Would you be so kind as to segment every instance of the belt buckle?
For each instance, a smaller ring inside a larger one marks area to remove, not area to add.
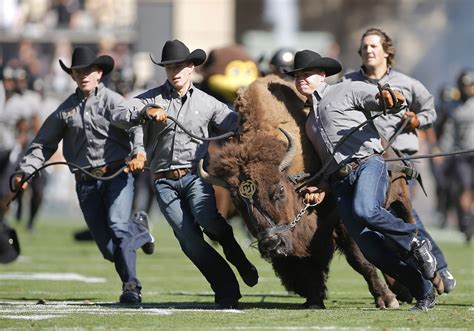
[[[344,177],[348,175],[352,172],[353,169],[350,163],[347,163],[340,167],[338,171],[339,176]]]

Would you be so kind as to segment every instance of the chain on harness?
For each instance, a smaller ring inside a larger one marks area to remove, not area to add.
[[[256,202],[253,197],[256,191],[257,187],[253,181],[249,179],[244,179],[239,186],[239,194],[241,198],[246,206],[247,211],[252,220],[256,223],[255,219],[253,216],[253,209],[257,210],[263,217],[271,227],[267,232],[255,230],[257,234],[257,241],[260,241],[262,238],[285,232],[293,228],[300,222],[302,218],[309,208],[317,206],[317,203],[311,204],[305,201],[304,206],[296,215],[291,222],[287,224],[279,225],[275,224],[268,216],[266,212],[262,211],[260,207]]]

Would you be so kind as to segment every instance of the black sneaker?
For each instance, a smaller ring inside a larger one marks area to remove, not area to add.
[[[417,300],[416,304],[410,310],[410,311],[417,312],[423,312],[427,311],[435,306],[436,302],[436,296],[433,290],[430,290],[426,296],[424,298]]]
[[[411,250],[416,261],[418,269],[422,274],[425,279],[432,279],[435,275],[437,263],[435,256],[431,252],[432,247],[430,241],[426,239],[419,241],[418,239],[414,238],[413,242],[412,240]]]
[[[151,233],[150,233],[147,213],[143,211],[139,211],[135,213],[134,212],[133,218],[132,216],[134,222],[140,225],[146,229],[149,233],[152,239],[152,240],[146,243],[141,247],[144,253],[148,255],[150,255],[154,253],[155,245],[155,240]]]
[[[245,267],[238,268],[238,271],[242,279],[247,286],[251,287],[255,286],[258,282],[259,277],[258,272],[254,265],[250,263]]]
[[[123,291],[119,299],[119,302],[123,304],[137,304],[141,303],[141,297],[140,290],[133,284],[124,284],[123,289]]]
[[[452,275],[447,269],[443,269],[443,270],[439,272],[440,275],[443,282],[444,288],[444,293],[448,293],[452,291],[456,286],[456,281]]]

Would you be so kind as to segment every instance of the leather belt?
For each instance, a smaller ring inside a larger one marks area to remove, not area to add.
[[[361,164],[367,160],[371,157],[379,154],[372,154],[374,155],[367,156],[362,158],[354,159],[353,158],[351,162],[345,163],[339,167],[336,171],[331,174],[328,178],[330,182],[335,182],[345,177],[351,173],[353,171]]]
[[[114,161],[110,163],[100,167],[85,169],[93,175],[97,177],[103,177],[107,175],[111,175],[124,165],[124,161],[120,160],[118,161]],[[89,175],[80,171],[78,171],[74,173],[75,179],[77,182],[81,182],[95,180],[97,179]]]
[[[179,179],[183,177],[188,173],[192,173],[192,169],[190,168],[183,168],[179,169],[170,169],[172,170],[158,172],[154,174],[154,178],[155,180],[162,179],[168,179],[175,180]]]

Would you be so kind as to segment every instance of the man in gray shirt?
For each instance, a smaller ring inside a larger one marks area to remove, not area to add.
[[[113,115],[113,119],[119,125],[126,128],[139,124],[143,125],[145,146],[150,167],[154,175],[154,186],[157,200],[161,211],[170,225],[184,252],[198,268],[210,284],[215,294],[215,301],[219,308],[237,308],[238,302],[241,296],[238,282],[230,266],[203,238],[203,232],[210,238],[220,243],[228,261],[235,265],[245,283],[249,286],[255,286],[259,280],[257,271],[247,258],[234,237],[232,228],[217,211],[213,187],[200,179],[196,171],[198,160],[208,158],[208,142],[193,138],[173,122],[167,119],[168,115],[172,116],[183,124],[186,129],[196,136],[209,137],[211,130],[218,132],[238,131],[238,115],[221,102],[195,87],[190,80],[195,67],[203,63],[207,56],[201,48],[190,52],[187,46],[179,40],[165,42],[162,52],[162,60],[158,63],[152,60],[156,64],[165,68],[168,80],[162,85],[147,91],[132,100],[127,108]]]
[[[407,127],[395,137],[391,146],[402,156],[412,155],[419,151],[419,143],[416,130],[430,129],[437,117],[434,105],[434,98],[424,86],[418,81],[393,69],[395,50],[391,38],[382,30],[375,28],[370,28],[362,35],[359,51],[363,64],[359,71],[346,74],[344,80],[361,81],[374,85],[378,83],[382,85],[389,84],[391,88],[401,91],[407,101],[408,108],[397,113],[384,115],[375,120],[375,124],[379,132],[388,142],[407,118]],[[443,281],[445,294],[452,291],[457,283],[449,271],[446,259],[440,248],[426,230],[416,210],[413,207],[413,215],[418,227],[421,237],[429,239],[432,244],[432,250],[437,260],[437,269]],[[411,180],[409,184],[414,185],[415,180]]]
[[[46,162],[56,151],[61,140],[63,144],[63,153],[71,171],[75,174],[77,195],[81,209],[88,227],[96,243],[104,258],[113,262],[123,284],[120,303],[137,304],[141,302],[141,285],[136,275],[136,249],[141,248],[148,254],[153,253],[153,239],[148,230],[148,224],[142,219],[131,219],[133,193],[133,176],[128,173],[143,170],[145,159],[142,140],[143,134],[140,127],[132,128],[129,132],[111,125],[111,116],[125,101],[123,97],[107,88],[100,82],[101,78],[112,71],[115,61],[109,56],[105,55],[97,57],[89,48],[79,47],[74,50],[72,57],[72,64],[69,68],[60,60],[61,68],[68,73],[77,84],[78,88],[47,118],[29,147],[17,170],[14,181],[16,190],[27,187],[23,180]],[[79,171],[79,166],[99,177],[111,175],[127,163],[127,170],[110,180],[97,179]]]
[[[456,108],[452,117],[453,150],[470,150],[474,149],[474,69],[464,69],[458,76],[457,84],[460,92],[460,98],[461,104]],[[474,216],[473,212],[474,200],[474,155],[470,154],[456,156],[452,169],[455,177],[460,184],[459,194],[457,198],[459,201],[460,210],[459,221],[459,229],[464,233],[467,242],[470,242],[474,231]]]
[[[406,223],[383,208],[388,182],[388,175],[385,162],[381,155],[383,151],[379,135],[372,122],[367,120],[371,116],[371,112],[379,112],[381,108],[377,98],[384,98],[391,109],[398,112],[404,99],[399,93],[395,93],[396,100],[386,91],[380,94],[375,86],[359,82],[347,82],[330,86],[324,82],[325,77],[336,74],[341,71],[341,65],[335,60],[323,57],[309,49],[295,53],[294,70],[287,72],[295,77],[295,86],[313,105],[306,124],[306,132],[323,164],[324,173],[323,180],[318,186],[308,187],[302,192],[310,203],[323,201],[325,195],[324,191],[330,189],[336,198],[338,211],[343,223],[367,259],[384,272],[398,280],[408,288],[418,301],[412,311],[424,311],[435,306],[436,299],[431,282],[426,279],[433,277],[436,265],[434,257],[430,251],[430,243],[426,240],[421,241],[416,238],[416,225]]]

